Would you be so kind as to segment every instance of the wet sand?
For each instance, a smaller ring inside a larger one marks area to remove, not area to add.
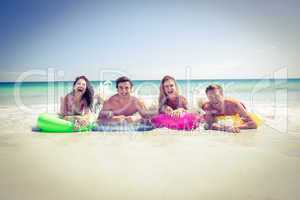
[[[214,131],[179,132],[162,129],[137,134],[129,133],[105,133],[43,134],[31,131],[31,127],[35,122],[37,115],[25,113],[13,107],[2,107],[0,118],[1,122],[0,145],[0,199],[20,199],[24,200],[47,199],[171,199],[187,199],[191,200],[208,199],[256,199],[275,200],[284,199],[295,200],[300,198],[300,133],[298,129],[299,123],[290,124],[291,129],[286,133],[281,133],[265,124],[257,130],[248,130],[236,135]]]

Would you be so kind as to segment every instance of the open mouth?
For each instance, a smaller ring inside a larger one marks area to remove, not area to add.
[[[85,90],[82,88],[77,88],[78,93],[79,92],[83,92]]]

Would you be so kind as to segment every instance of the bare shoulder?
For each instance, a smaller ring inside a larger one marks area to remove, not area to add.
[[[136,104],[142,105],[143,103],[143,101],[137,97],[133,96],[132,95],[131,100],[132,102]]]
[[[229,106],[233,108],[237,109],[241,110],[239,109],[245,109],[245,107],[243,103],[239,100],[232,98],[228,98],[226,99],[225,100],[225,101],[228,107]]]
[[[236,105],[240,104],[240,101],[236,99],[232,98],[226,98],[225,101],[227,104]]]
[[[131,96],[132,101],[140,101],[140,99],[139,98],[135,96]]]
[[[72,93],[69,93],[63,97],[64,102],[67,102],[72,101],[74,96],[73,97]]]
[[[105,101],[108,103],[112,103],[117,101],[118,99],[118,98],[117,94],[116,94],[112,96]]]
[[[65,99],[73,97],[72,93],[67,93],[69,94],[66,94],[64,98],[67,98]]]
[[[117,99],[116,95],[114,95],[112,96],[104,102],[104,106],[105,108],[109,108],[116,103],[117,103]]]

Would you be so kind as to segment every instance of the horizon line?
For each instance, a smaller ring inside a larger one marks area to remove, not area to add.
[[[219,79],[221,78],[213,79],[212,78],[206,79],[176,79],[176,81],[219,81],[234,80],[247,81],[252,80],[256,81],[254,80],[299,80],[300,78],[300,77],[297,78],[293,77],[291,78],[252,78],[229,78]],[[72,82],[75,80],[70,80],[46,81],[42,81],[38,80],[36,81],[33,80],[29,81],[20,81],[22,82],[14,81],[0,81],[0,84],[11,83],[55,83],[68,82]],[[133,81],[161,81],[161,79],[130,79]],[[116,80],[112,80],[106,79],[108,80],[88,80],[91,82],[98,82],[113,81],[113,82]]]

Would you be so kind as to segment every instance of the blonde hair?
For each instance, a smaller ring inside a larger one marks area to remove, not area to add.
[[[172,77],[168,75],[166,75],[166,77],[165,75],[161,81],[160,86],[160,93],[158,101],[159,101],[159,111],[165,103],[167,99],[167,95],[164,90],[164,83],[169,80],[175,81],[174,82],[176,89],[177,96],[179,93],[179,88],[177,83],[175,79],[175,78]]]

